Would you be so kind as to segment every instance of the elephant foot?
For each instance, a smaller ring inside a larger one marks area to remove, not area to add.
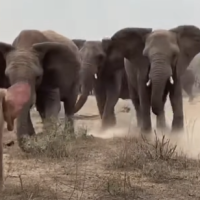
[[[23,134],[21,131],[17,131],[17,139],[20,140],[20,138],[28,138],[32,137],[36,135],[34,128],[32,130],[32,128],[26,133],[23,132]]]
[[[165,121],[161,121],[163,122],[157,122],[157,130],[162,131],[160,132],[165,132],[167,130],[167,126]]]
[[[174,118],[172,124],[172,132],[182,132],[184,130],[184,126],[183,117],[176,117],[178,118]]]
[[[139,119],[137,119],[137,128],[141,128],[142,126],[142,121]]]
[[[64,130],[66,133],[70,135],[74,135],[75,136],[74,122],[72,118],[66,117],[65,118],[65,125]]]
[[[104,119],[106,118],[102,119],[102,129],[104,129],[104,130],[112,127],[116,125],[116,118],[114,117],[110,117],[108,118]]]
[[[171,132],[174,133],[181,133],[185,130],[184,129],[183,127],[172,127],[172,128]]]
[[[148,134],[152,132],[151,120],[149,116],[148,118],[147,118],[143,120],[142,121],[140,131],[141,129],[141,133]]]
[[[144,127],[144,126],[140,128],[140,133],[143,134],[150,134],[152,132],[152,128],[150,127]]]
[[[28,142],[30,138],[28,135],[24,135],[22,136],[17,138],[18,142],[18,144],[21,150],[26,153],[30,153],[30,145],[29,147]]]

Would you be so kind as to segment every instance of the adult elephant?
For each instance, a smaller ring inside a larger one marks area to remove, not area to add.
[[[94,86],[94,91],[97,103],[98,108],[102,121],[102,128],[113,126],[116,122],[114,111],[114,108],[119,98],[125,99],[129,99],[129,95],[126,76],[124,69],[124,59],[117,60],[121,66],[121,70],[112,70],[108,67],[109,63],[106,62],[106,54],[103,46],[101,41],[86,41],[80,51],[82,62],[80,73],[81,94],[76,104],[75,113],[80,110],[87,100],[89,93]]]
[[[152,32],[152,28],[127,28],[120,30],[113,35],[110,40],[101,41],[105,44],[107,54],[109,61],[116,60],[116,58],[124,57],[130,61],[133,67],[127,66],[126,70],[131,88],[134,92],[134,74],[136,68],[137,78],[137,97],[139,100],[139,105],[138,115],[142,121],[141,128],[143,132],[149,132],[151,128],[150,108],[152,108],[153,113],[157,116],[157,127],[165,127],[165,120],[164,107],[168,93],[169,95],[173,112],[172,130],[178,130],[183,129],[184,122],[183,121],[183,107],[181,85],[181,76],[184,72],[192,58],[200,51],[200,29],[194,26],[186,25],[185,26],[181,26],[168,30],[156,30]],[[120,67],[118,64],[116,67]]]
[[[12,103],[11,107],[13,107],[17,110],[22,109],[17,118],[17,136],[20,146],[24,135],[30,136],[35,134],[35,133],[30,116],[30,108],[34,102],[36,96],[36,105],[45,119],[50,119],[52,116],[56,118],[60,110],[60,98],[64,103],[65,112],[67,123],[68,121],[73,125],[72,117],[78,93],[77,92],[77,84],[79,76],[80,64],[80,59],[76,45],[69,39],[53,31],[24,30],[19,33],[12,45],[0,42],[0,53],[1,63],[5,63],[1,67],[2,72],[9,81],[9,84],[15,88],[12,91],[15,96],[15,102]],[[28,101],[25,101],[25,97],[29,95]]]

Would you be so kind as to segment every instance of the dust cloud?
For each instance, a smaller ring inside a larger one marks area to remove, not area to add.
[[[200,97],[196,97],[192,103],[188,102],[187,96],[183,101],[184,103],[185,127],[183,132],[175,133],[170,132],[170,128],[169,130],[164,132],[156,131],[156,136],[161,139],[165,134],[166,139],[169,139],[171,144],[177,145],[177,152],[184,153],[187,157],[195,159],[199,159],[200,149]],[[133,107],[129,100],[128,105],[131,109],[131,112],[127,113],[119,112],[119,111],[123,106],[127,106],[127,101],[122,101],[122,100],[118,102],[116,111],[117,121],[117,125],[113,128],[111,128],[105,131],[101,131],[99,127],[100,127],[100,121],[97,125],[93,123],[93,127],[88,131],[88,135],[93,135],[94,137],[98,137],[103,139],[107,139],[115,137],[124,137],[126,136],[137,137],[140,135],[137,127],[136,126],[135,113]],[[171,127],[172,117],[172,108],[168,100],[165,107],[167,126]],[[152,113],[152,122],[154,128],[155,126],[155,117]],[[155,132],[150,134],[151,140],[155,139]]]

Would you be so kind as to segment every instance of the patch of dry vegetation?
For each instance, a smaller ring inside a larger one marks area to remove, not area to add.
[[[89,199],[93,200],[152,199],[196,199],[200,198],[200,170],[199,172],[200,162],[197,160],[192,160],[177,151],[176,146],[171,144],[169,140],[164,136],[160,139],[155,135],[155,139],[151,142],[143,137],[137,138],[129,137],[104,140],[92,137],[86,135],[86,130],[82,128],[78,130],[75,137],[67,131],[62,131],[58,126],[47,133],[39,135],[26,141],[27,148],[30,153],[23,153],[15,146],[9,150],[9,154],[5,159],[5,170],[6,174],[5,189],[0,197],[1,200],[67,200],[84,200]]]

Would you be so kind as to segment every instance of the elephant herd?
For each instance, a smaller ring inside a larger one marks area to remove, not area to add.
[[[14,119],[17,118],[17,138],[20,145],[24,136],[31,136],[36,134],[30,116],[30,109],[34,103],[46,128],[49,126],[52,118],[57,118],[61,107],[60,101],[64,103],[65,117],[65,125],[70,126],[72,133],[74,130],[73,115],[81,109],[87,100],[89,94],[94,89],[97,105],[101,119],[103,129],[107,128],[116,124],[114,108],[119,98],[126,99],[131,99],[136,111],[137,124],[142,132],[151,132],[151,119],[150,114],[151,110],[157,117],[157,128],[166,128],[164,107],[168,94],[171,104],[173,113],[172,130],[174,131],[183,129],[184,125],[183,118],[183,110],[182,87],[192,101],[193,97],[192,88],[195,82],[195,73],[188,67],[194,56],[200,52],[200,29],[192,25],[184,25],[168,30],[153,30],[150,28],[125,28],[118,31],[109,38],[104,38],[100,41],[96,41],[79,39],[70,39],[53,31],[25,30],[21,31],[11,44],[0,42],[0,88],[8,88],[8,94],[3,105],[6,111],[5,118],[7,125],[9,131],[13,130]]]

